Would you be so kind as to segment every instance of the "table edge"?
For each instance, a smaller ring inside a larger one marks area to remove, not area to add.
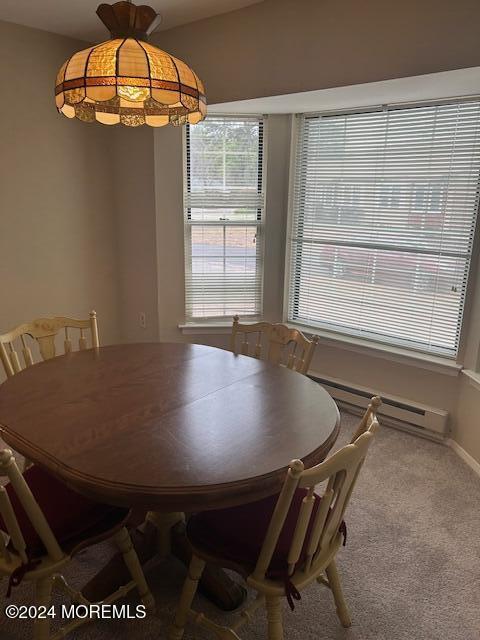
[[[177,511],[187,511],[196,509],[207,510],[247,503],[272,495],[281,489],[289,464],[274,471],[242,480],[218,484],[185,486],[181,488],[169,487],[151,487],[101,480],[94,476],[80,473],[66,466],[60,465],[42,451],[36,451],[24,443],[22,439],[2,427],[0,434],[7,444],[15,449],[24,450],[27,457],[58,477],[74,490],[101,502],[127,507],[142,506],[153,508],[165,507]],[[340,429],[340,415],[337,406],[337,417],[335,425],[327,439],[317,448],[302,458],[306,468],[311,468],[325,459],[337,440]]]

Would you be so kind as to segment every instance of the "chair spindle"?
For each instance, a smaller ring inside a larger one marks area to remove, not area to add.
[[[311,488],[306,496],[303,500],[301,506],[287,560],[289,575],[293,574],[296,565],[299,560],[301,555],[315,502],[314,490]]]
[[[87,340],[84,334],[84,333],[83,329],[80,329],[79,348],[79,350],[86,350],[87,348]]]
[[[296,365],[297,359],[296,353],[298,344],[296,343],[295,342],[293,348],[289,350],[288,356],[287,365],[286,363],[287,368],[294,370],[298,369]]]
[[[72,350],[72,344],[71,340],[69,336],[69,329],[70,328],[66,327],[65,328],[65,329],[64,350],[65,354],[70,353]]]
[[[260,359],[261,355],[262,347],[261,338],[262,340],[262,334],[260,330],[257,334],[257,339],[255,347],[255,351],[254,354],[257,359]]]
[[[24,335],[21,335],[22,348],[22,352],[24,361],[26,367],[30,367],[34,364],[32,355],[31,351],[26,342],[25,337]]]
[[[325,524],[334,495],[333,490],[329,490],[327,489],[322,497],[321,501],[314,520],[312,531],[307,547],[305,571],[309,571],[311,567],[313,559],[317,549],[320,549],[320,540]]]
[[[249,344],[247,336],[247,333],[244,333],[244,337],[241,346],[241,354],[244,355],[248,356],[249,354]]]
[[[19,373],[22,369],[18,356],[18,355],[14,347],[13,342],[9,342],[10,354],[10,358],[13,369],[15,373]]]

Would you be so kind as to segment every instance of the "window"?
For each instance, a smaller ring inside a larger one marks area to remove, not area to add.
[[[299,121],[292,200],[292,225],[290,241],[290,275],[288,305],[288,321],[454,358],[457,354],[478,204],[480,157],[480,102],[466,102],[358,113],[300,117]]]
[[[185,208],[186,302],[186,320],[229,317],[236,314],[243,316],[259,316],[262,312],[264,190],[264,121],[257,117],[218,117],[214,116],[197,125],[186,127],[185,180],[184,204]]]

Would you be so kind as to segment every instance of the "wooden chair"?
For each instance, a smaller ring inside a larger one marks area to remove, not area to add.
[[[65,353],[71,352],[73,347],[70,333],[71,329],[79,329],[78,349],[83,350],[88,348],[88,343],[85,331],[91,331],[91,345],[94,349],[99,347],[99,340],[96,311],[91,311],[88,320],[81,320],[63,317],[43,318],[37,319],[32,322],[21,324],[14,329],[0,336],[0,355],[7,378],[12,376],[24,368],[34,365],[34,360],[31,349],[26,340],[27,336],[38,344],[41,358],[45,360],[52,358],[56,355],[55,337],[63,329],[65,333],[63,344]],[[21,365],[19,356],[15,347],[15,342],[20,338],[22,356],[24,367]]]
[[[122,554],[131,575],[132,580],[102,602],[110,605],[136,587],[145,606],[150,610],[154,607],[154,602],[125,524],[130,514],[129,510],[93,502],[72,490],[38,466],[32,467],[22,475],[10,450],[6,449],[0,451],[0,476],[8,476],[9,482],[6,486],[0,486],[0,576],[9,576],[9,592],[24,579],[35,584],[35,606],[50,608],[52,588],[56,586],[69,596],[73,602],[87,606],[91,604],[81,593],[73,590],[59,573],[79,550],[112,537]],[[49,617],[35,619],[33,636],[34,640],[59,640],[88,620],[74,619],[54,634],[50,636]]]
[[[190,517],[187,527],[187,535],[193,550],[193,555],[174,621],[169,633],[169,640],[181,640],[189,616],[201,626],[211,630],[221,640],[239,640],[238,631],[252,616],[253,612],[266,603],[269,640],[284,640],[281,603],[285,596],[293,610],[295,601],[300,599],[300,591],[315,580],[326,586],[332,591],[338,615],[343,626],[350,626],[351,620],[343,595],[335,560],[337,552],[346,539],[346,527],[343,518],[357,478],[378,425],[376,414],[381,399],[373,398],[357,432],[355,440],[313,468],[306,469],[300,460],[291,461],[281,494],[257,502],[233,508],[207,512]],[[221,626],[190,608],[206,562],[235,570],[245,578],[248,585],[257,591],[257,598],[242,613],[232,627]],[[328,483],[322,496],[315,494],[315,486],[324,482]]]
[[[238,316],[234,316],[233,321],[231,340],[231,351],[236,354],[250,355],[261,360],[265,345],[267,349],[265,360],[277,365],[282,364],[289,368],[303,374],[307,374],[319,337],[315,335],[310,341],[299,331],[282,324],[273,324],[266,322],[260,322],[252,324],[240,324]],[[249,343],[249,334],[257,334],[253,345]],[[243,335],[243,340],[238,338]]]

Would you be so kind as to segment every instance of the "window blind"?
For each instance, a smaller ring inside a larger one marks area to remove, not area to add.
[[[184,205],[185,209],[186,303],[186,320],[228,317],[237,314],[243,316],[257,316],[262,312],[264,188],[264,121],[257,117],[208,117],[203,123],[186,127]]]
[[[289,321],[454,358],[458,349],[478,204],[480,157],[480,102],[463,102],[358,113],[300,117],[299,121],[292,206],[293,214],[290,245]]]

